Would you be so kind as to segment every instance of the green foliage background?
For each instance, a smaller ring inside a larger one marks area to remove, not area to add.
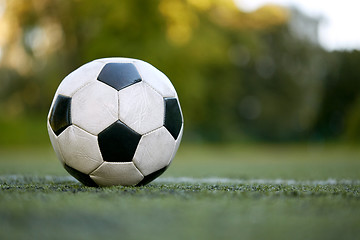
[[[45,125],[46,117],[53,95],[60,81],[69,73],[85,63],[98,58],[120,56],[145,60],[161,70],[170,78],[178,92],[185,118],[185,141],[299,141],[310,140],[314,141],[335,140],[358,141],[360,134],[360,116],[358,111],[360,104],[360,71],[357,65],[360,60],[360,52],[327,52],[317,44],[293,34],[290,26],[291,12],[278,7],[269,6],[252,13],[245,13],[237,9],[231,1],[204,0],[200,1],[180,0],[158,0],[154,1],[126,0],[121,1],[111,0],[104,2],[79,0],[75,1],[45,0],[40,1],[19,0],[15,1],[3,1],[3,10],[0,26],[0,41],[1,52],[0,65],[0,141],[0,145],[27,144],[41,144],[48,141]]]

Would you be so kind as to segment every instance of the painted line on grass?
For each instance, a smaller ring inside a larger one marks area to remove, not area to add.
[[[351,184],[357,185],[360,184],[360,180],[355,180],[343,179],[339,180],[330,178],[326,180],[304,180],[282,179],[244,179],[222,178],[215,177],[203,178],[179,177],[176,178],[172,177],[161,177],[153,181],[159,183],[175,183],[206,184],[273,184],[277,185],[281,184],[288,185],[322,185]]]
[[[0,181],[3,182],[35,182],[33,183],[40,182],[52,182],[56,183],[71,182],[78,182],[76,179],[71,176],[42,176],[22,175],[18,175],[12,174],[14,175],[0,175]]]
[[[331,178],[324,180],[305,180],[283,179],[241,179],[227,178],[213,177],[203,178],[181,177],[160,177],[152,182],[154,183],[165,184],[182,184],[180,183],[194,184],[255,184],[292,185],[334,185],[338,184],[351,185],[360,185],[360,180],[340,179],[335,179]],[[28,175],[0,175],[0,182],[18,182],[27,183],[46,182],[61,183],[72,182],[74,183],[79,182],[71,176],[46,176],[40,177]]]

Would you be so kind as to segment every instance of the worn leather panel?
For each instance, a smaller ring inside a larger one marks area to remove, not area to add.
[[[77,69],[72,72],[63,79],[58,88],[56,94],[60,94],[70,96],[74,96],[75,92],[82,88],[84,86],[92,82],[96,82],[97,81],[97,77],[101,70],[105,64],[105,63],[94,61],[88,63],[83,65]]]
[[[176,154],[180,145],[182,138],[183,134],[184,124],[182,124],[182,127],[178,136],[178,137],[175,142],[175,148],[174,150],[170,161],[169,164],[170,165]]]
[[[166,167],[169,163],[171,159],[173,152],[175,148],[175,141],[171,135],[165,127],[161,127],[161,128],[143,136],[140,141],[136,150],[133,161],[136,167],[141,171],[144,176],[148,175],[162,168]]]
[[[119,91],[119,119],[134,130],[140,134],[144,134],[160,127],[163,125],[164,113],[164,107],[163,100],[162,96],[155,91],[145,83],[141,82]]]
[[[58,138],[60,148],[66,164],[86,174],[88,174],[98,167],[103,161],[98,144],[97,136],[92,135],[76,126],[72,125],[65,130]]]
[[[132,162],[120,163],[108,162],[104,162],[101,166],[91,173],[90,176],[98,185],[103,186],[121,185],[125,186],[129,186],[138,184],[143,178],[143,176],[139,170],[135,166]]]
[[[47,128],[50,140],[54,150],[57,157],[61,163],[63,166],[64,164],[64,160],[60,151],[60,147],[59,146],[57,137],[51,128],[49,121],[47,121]]]
[[[150,64],[143,61],[138,60],[133,63],[137,66],[143,81],[147,83],[159,93],[163,97],[176,97],[177,95],[174,87],[166,75]]]
[[[96,135],[117,120],[118,120],[118,96],[116,90],[101,82],[97,81],[86,86],[77,92],[75,94],[72,99],[72,107],[71,111],[72,119],[73,124],[74,124],[94,135]]]

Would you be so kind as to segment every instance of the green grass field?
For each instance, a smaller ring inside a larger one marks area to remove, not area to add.
[[[195,239],[360,239],[360,149],[356,146],[334,145],[305,145],[182,145],[171,167],[159,179],[144,187],[126,187],[92,188],[84,187],[68,175],[57,160],[50,146],[45,149],[0,149],[0,239]]]

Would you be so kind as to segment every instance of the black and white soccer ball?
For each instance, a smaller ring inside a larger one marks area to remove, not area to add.
[[[60,84],[55,94],[47,119],[47,127],[51,142],[57,156],[66,170],[73,176],[85,185],[89,186],[134,185],[144,185],[152,181],[166,170],[177,152],[183,134],[183,117],[176,91],[168,78],[161,72],[150,64],[140,60],[125,58],[105,58],[92,61],[80,67],[68,75]]]

